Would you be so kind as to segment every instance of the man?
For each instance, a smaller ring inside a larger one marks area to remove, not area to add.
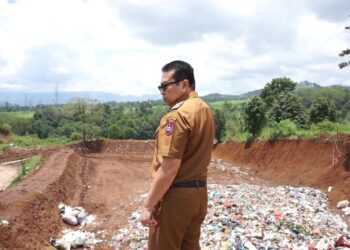
[[[170,108],[169,112],[162,118],[156,133],[155,151],[152,166],[152,173],[153,181],[143,206],[140,219],[142,224],[149,227],[149,250],[192,250],[199,249],[200,227],[205,217],[207,210],[207,189],[206,185],[207,167],[210,161],[215,130],[214,119],[209,106],[199,98],[195,90],[195,81],[193,69],[189,64],[183,61],[174,61],[165,65],[162,69],[162,79],[159,87],[164,101]]]

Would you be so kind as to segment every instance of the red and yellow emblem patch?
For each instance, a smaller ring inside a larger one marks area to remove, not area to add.
[[[175,127],[175,120],[169,119],[167,122],[166,130],[165,132],[166,136],[168,136],[172,135],[173,132]]]

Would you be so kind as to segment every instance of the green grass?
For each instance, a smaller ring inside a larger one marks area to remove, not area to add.
[[[34,156],[25,161],[23,165],[21,166],[19,175],[10,183],[9,187],[13,187],[17,185],[26,175],[32,171],[38,166],[41,164],[42,160],[42,156],[38,155],[36,156]]]
[[[250,140],[252,140],[253,137],[251,133],[247,132],[239,132],[241,133],[237,133],[233,136],[233,140],[239,142],[246,142]]]
[[[9,144],[2,144],[0,143],[1,144],[0,147],[0,153],[8,151],[11,147]]]
[[[3,115],[16,117],[25,118],[27,119],[32,118],[35,112],[33,111],[19,111],[15,112],[0,112],[0,118]]]
[[[312,132],[317,133],[319,134],[324,133],[335,135],[339,133],[344,134],[350,134],[350,124],[348,123],[343,123],[331,122],[326,120],[316,124],[313,124],[310,129]]]
[[[322,134],[329,134],[333,135],[340,134],[350,134],[350,124],[344,123],[339,123],[327,121],[323,121],[319,123],[312,125],[309,130],[297,128],[293,122],[288,120],[284,120],[279,123],[273,122],[269,124],[263,128],[258,139],[263,141],[281,139],[291,139],[289,140],[298,139],[304,139],[308,140],[312,139],[312,140],[321,138]]]
[[[224,101],[220,101],[208,102],[208,103],[211,107],[217,109],[221,109],[224,105],[226,103],[232,105],[237,105],[242,104],[247,102],[247,100],[222,100]]]
[[[11,135],[12,139],[12,143],[19,147],[34,148],[45,148],[57,146],[67,145],[73,143],[73,141],[68,138],[64,137],[56,138],[51,138],[41,139],[34,135],[24,136],[20,136],[13,134]]]

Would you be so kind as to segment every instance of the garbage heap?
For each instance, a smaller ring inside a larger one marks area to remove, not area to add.
[[[62,203],[58,206],[61,218],[66,224],[73,226],[79,226],[79,230],[65,229],[62,232],[63,235],[62,238],[58,239],[54,236],[50,238],[51,245],[60,250],[69,250],[79,248],[93,248],[97,244],[101,243],[102,240],[97,239],[95,233],[89,232],[83,229],[85,225],[95,224],[96,216],[94,215],[88,215],[83,207],[71,207]]]
[[[320,190],[304,187],[280,186],[270,187],[245,184],[235,185],[226,185],[210,184],[208,188],[208,213],[202,226],[200,244],[202,249],[247,249],[252,250],[257,249],[261,250],[266,249],[304,249],[309,250],[316,249],[320,250],[339,249],[349,249],[350,235],[348,226],[339,214],[331,213],[327,196]],[[136,211],[129,219],[129,227],[120,229],[118,233],[113,237],[112,246],[118,249],[125,247],[129,249],[147,249],[147,242],[148,230],[139,223],[140,212]]]

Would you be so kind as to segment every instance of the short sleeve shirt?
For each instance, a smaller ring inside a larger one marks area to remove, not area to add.
[[[209,165],[211,156],[215,131],[215,127],[213,115],[209,106],[202,100],[198,96],[197,92],[192,91],[188,99],[173,106],[167,114],[161,119],[160,124],[156,132],[155,150],[152,165],[152,175],[153,177],[162,163],[163,157],[169,157],[181,159],[181,164],[174,182],[182,182],[194,180],[205,180],[207,176],[207,166]]]

